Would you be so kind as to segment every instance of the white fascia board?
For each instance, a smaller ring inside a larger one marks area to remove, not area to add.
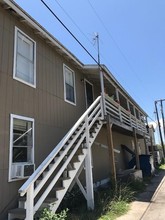
[[[56,39],[49,33],[36,21],[21,8],[12,0],[0,0],[0,2],[5,3],[11,8],[20,16],[27,22],[31,25],[30,26],[37,30],[44,38],[48,40],[55,46],[74,61],[76,64],[82,68],[83,66],[83,64],[70,52]]]

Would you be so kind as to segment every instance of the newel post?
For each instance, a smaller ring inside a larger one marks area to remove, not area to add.
[[[29,188],[27,192],[26,208],[26,216],[25,220],[28,220],[33,219],[34,211],[34,183],[32,183]]]
[[[94,200],[93,183],[93,178],[92,167],[91,152],[91,148],[89,142],[89,130],[88,117],[87,115],[85,120],[86,128],[86,142],[87,154],[85,160],[85,167],[86,183],[87,200],[87,206],[89,210],[93,210],[94,208]]]

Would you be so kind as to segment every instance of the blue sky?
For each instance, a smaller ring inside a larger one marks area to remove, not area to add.
[[[154,110],[154,101],[165,98],[164,90],[165,74],[165,27],[164,23],[165,19],[165,0],[110,0],[85,0],[81,1],[73,0],[44,0],[54,12],[97,60],[97,48],[93,41],[94,33],[98,33],[100,38],[100,52],[101,62],[106,65],[120,83],[136,101],[148,114],[151,118],[155,119]],[[15,0],[19,5],[52,34],[81,61],[86,64],[94,62],[83,50],[67,32],[57,21],[45,7],[40,0]]]

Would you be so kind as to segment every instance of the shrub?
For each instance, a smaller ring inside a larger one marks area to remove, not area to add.
[[[50,209],[46,208],[44,209],[43,210],[40,215],[39,220],[65,220],[67,217],[68,209],[63,210],[59,213],[53,213]]]

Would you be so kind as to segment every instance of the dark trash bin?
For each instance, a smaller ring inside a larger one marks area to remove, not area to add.
[[[152,156],[149,155],[139,155],[140,168],[142,171],[143,177],[147,176],[151,176],[153,172],[153,166],[151,166],[151,161],[150,157]],[[128,166],[129,169],[133,168],[136,164],[136,160],[135,156],[129,161]]]

